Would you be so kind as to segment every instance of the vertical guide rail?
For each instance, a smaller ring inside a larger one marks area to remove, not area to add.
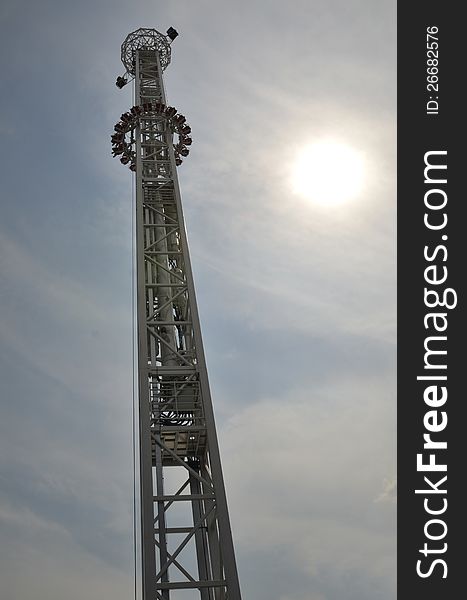
[[[145,242],[142,173],[141,138],[141,127],[137,126],[135,133],[136,145],[136,257],[137,308],[138,356],[137,360],[138,368],[138,401],[140,460],[140,490],[142,583],[143,600],[155,599],[156,595],[154,574],[155,570],[154,524],[152,458],[151,443],[151,424],[149,408],[150,402],[147,337],[146,330],[146,296],[145,285],[146,279],[144,253]],[[140,96],[140,84],[139,61],[136,61],[135,98],[138,104]]]
[[[206,366],[178,182],[171,124],[162,110],[143,109],[135,127],[136,215],[136,256],[138,359],[138,407],[140,451],[140,482],[142,581],[143,600],[178,600],[177,590],[184,590],[183,598],[201,600],[241,600],[240,591]],[[153,34],[159,43],[163,36],[154,30],[145,30],[145,36],[135,50],[131,73],[135,75],[135,101],[137,106],[166,105],[162,76],[162,58],[158,46],[151,47],[148,36]],[[178,473],[178,483],[173,485],[173,474]]]

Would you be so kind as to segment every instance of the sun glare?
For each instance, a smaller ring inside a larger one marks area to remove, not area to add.
[[[355,198],[362,191],[364,176],[364,163],[363,158],[357,150],[346,144],[334,141],[320,141],[306,147],[299,153],[293,170],[292,183],[294,192],[301,195],[318,204],[332,206],[341,204]]]

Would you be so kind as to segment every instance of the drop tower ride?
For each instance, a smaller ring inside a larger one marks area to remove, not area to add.
[[[135,104],[128,112],[122,114],[112,136],[113,153],[136,174],[135,222],[137,351],[140,532],[143,600],[199,599],[204,600],[241,600],[235,557],[208,378],[176,169],[189,152],[191,130],[184,116],[167,104],[162,76],[171,59],[171,44],[178,34],[172,27],[164,35],[154,29],[141,29],[131,32],[122,44],[121,57],[126,72],[117,79],[116,86],[121,88],[133,79]]]

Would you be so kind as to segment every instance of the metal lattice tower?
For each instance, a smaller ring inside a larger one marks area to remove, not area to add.
[[[113,153],[136,174],[136,282],[137,294],[138,388],[142,587],[143,600],[175,600],[179,590],[192,590],[179,597],[206,600],[237,600],[241,598],[211,399],[176,169],[189,150],[191,129],[175,108],[167,106],[162,75],[171,58],[171,43],[178,33],[171,27],[166,36],[153,29],[140,29],[128,35],[122,46],[122,61],[126,69],[125,75],[116,79],[119,88],[134,78],[135,106],[121,117],[112,136]]]

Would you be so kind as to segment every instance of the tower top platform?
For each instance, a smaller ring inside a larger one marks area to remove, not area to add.
[[[137,50],[157,50],[159,53],[159,57],[162,70],[165,70],[171,61],[171,40],[169,36],[161,33],[155,29],[140,28],[128,34],[121,47],[121,60],[127,72],[133,76],[135,73],[135,54]]]

